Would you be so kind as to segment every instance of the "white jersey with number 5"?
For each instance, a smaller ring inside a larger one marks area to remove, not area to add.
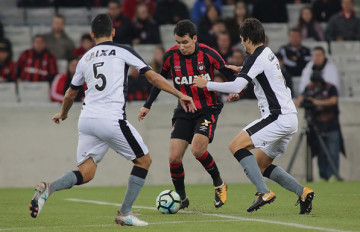
[[[126,119],[126,115],[125,111],[127,92],[127,75],[129,66],[135,67],[141,74],[151,69],[143,60],[132,48],[108,41],[98,44],[83,55],[77,66],[75,74],[71,82],[71,88],[76,89],[82,86],[85,81],[88,88],[85,93],[85,98],[83,108],[80,117],[97,118]]]
[[[254,84],[254,92],[258,100],[258,106],[263,117],[270,114],[288,114],[297,112],[291,97],[291,91],[286,85],[285,80],[282,74],[278,59],[276,57],[269,47],[260,46],[245,60],[244,65],[238,76],[246,79]]]

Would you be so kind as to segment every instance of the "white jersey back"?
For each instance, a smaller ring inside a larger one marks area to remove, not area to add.
[[[244,65],[238,77],[242,77],[254,84],[254,92],[258,100],[258,106],[263,117],[270,114],[282,114],[297,113],[296,108],[291,97],[291,91],[286,85],[278,60],[269,47],[261,46],[254,51],[254,53],[246,58]]]
[[[76,71],[71,83],[71,88],[76,89],[82,86],[85,81],[87,86],[83,108],[80,117],[97,118],[126,119],[125,109],[127,94],[127,75],[129,66],[134,66],[141,74],[151,69],[143,60],[132,48],[108,41],[98,44],[83,55],[77,66]]]

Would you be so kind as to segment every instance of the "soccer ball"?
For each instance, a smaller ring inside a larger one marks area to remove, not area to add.
[[[164,190],[157,196],[156,201],[156,208],[163,214],[174,214],[178,212],[180,208],[181,200],[179,194],[174,191],[170,190]]]

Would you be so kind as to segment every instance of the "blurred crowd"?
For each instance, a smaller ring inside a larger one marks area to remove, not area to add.
[[[281,68],[288,85],[292,90],[295,77],[300,85],[295,92],[301,93],[309,83],[310,77],[314,70],[320,71],[325,80],[340,89],[341,78],[335,64],[327,57],[328,51],[317,48],[309,48],[303,45],[302,41],[360,41],[360,19],[355,13],[353,0],[212,0],[194,0],[192,8],[188,8],[187,4],[179,0],[80,0],[76,1],[64,0],[17,0],[17,6],[29,8],[54,7],[86,7],[90,8],[105,7],[112,19],[115,30],[114,42],[132,46],[144,44],[154,45],[153,58],[150,64],[155,71],[160,72],[162,64],[162,58],[165,51],[159,27],[165,24],[174,24],[183,19],[190,19],[197,25],[198,33],[198,41],[216,49],[228,64],[242,65],[246,57],[242,47],[238,32],[239,25],[248,17],[254,17],[265,23],[289,23],[289,17],[286,4],[300,4],[305,6],[300,10],[298,22],[291,26],[288,35],[288,43],[282,45],[278,51],[273,51],[279,59]],[[51,87],[50,96],[51,101],[61,102],[74,74],[77,62],[94,44],[90,34],[83,34],[80,39],[80,46],[76,47],[73,41],[66,32],[66,18],[60,14],[56,14],[53,18],[51,30],[44,34],[35,34],[32,39],[32,47],[23,51],[17,60],[13,60],[12,41],[9,40],[4,32],[4,26],[0,21],[0,82],[24,81],[29,82],[48,82]],[[136,70],[129,69],[129,88],[128,101],[143,100],[148,97],[151,86]],[[241,93],[242,99],[254,99],[253,86],[251,84]],[[234,10],[231,17],[222,17],[222,7],[234,5]],[[66,72],[59,73],[57,60],[67,60]],[[226,77],[217,72],[215,81],[226,81]],[[86,85],[83,90],[79,92],[78,101],[83,99]],[[326,28],[322,27],[320,23],[326,23]],[[273,42],[268,40],[267,45]],[[321,52],[312,52],[313,49]]]

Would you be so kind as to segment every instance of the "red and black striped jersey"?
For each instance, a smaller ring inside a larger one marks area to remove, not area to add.
[[[12,82],[16,80],[16,72],[14,62],[11,60],[8,61],[8,62],[2,65],[0,63],[0,82]]]
[[[214,81],[214,70],[216,69],[223,73],[229,81],[235,79],[233,72],[226,68],[225,67],[225,62],[219,53],[215,50],[204,44],[200,44],[196,43],[195,51],[192,55],[186,56],[182,55],[177,46],[174,46],[167,50],[164,56],[164,60],[161,75],[167,78],[171,78],[175,88],[184,94],[192,97],[197,108],[198,109],[203,109],[215,105],[222,104],[219,94],[215,91],[210,91],[206,88],[201,89],[193,86],[193,81],[196,76],[203,75],[210,81]],[[144,106],[149,109],[152,103],[160,91],[160,90],[153,86],[151,94]],[[157,89],[157,91],[153,90],[155,88]]]
[[[38,82],[39,81],[47,81],[51,82],[54,77],[58,72],[57,63],[55,55],[51,51],[46,50],[41,53],[36,53],[32,48],[23,52],[20,57],[17,64],[18,74],[21,80],[26,81]]]

